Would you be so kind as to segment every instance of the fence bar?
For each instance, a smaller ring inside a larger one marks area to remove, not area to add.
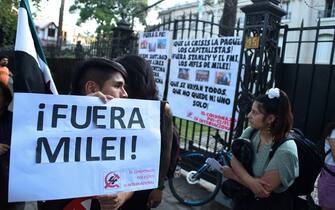
[[[300,29],[299,30],[300,34],[299,32],[298,48],[296,60],[296,67],[295,76],[295,80],[292,92],[294,96],[296,94],[297,84],[298,77],[300,70],[300,66],[298,65],[299,61],[301,48],[302,40],[303,31],[304,31],[303,29],[304,25],[304,21],[302,20]],[[292,97],[291,103],[294,104],[295,104],[295,97]]]
[[[192,17],[192,13],[189,14],[189,18],[188,23],[189,21],[188,27],[189,25],[188,30],[188,40],[190,38],[191,32],[191,27]]]
[[[177,34],[178,20],[174,20],[173,31],[173,40],[176,40],[177,38]]]
[[[164,16],[163,21],[163,32],[165,30],[166,24],[166,18]]]
[[[199,139],[199,143],[198,145],[200,148],[202,136],[203,127],[203,124],[200,124],[200,128]]]
[[[217,150],[217,146],[218,142],[216,138],[215,140],[214,147],[213,152],[214,150],[214,154]],[[215,136],[219,136],[219,131],[217,128],[215,135]]]
[[[213,31],[214,19],[214,13],[213,13],[211,18],[211,22],[210,27],[211,25],[210,30],[210,37],[211,39],[213,35]]]
[[[194,140],[195,134],[195,130],[196,124],[197,123],[193,122],[192,133],[192,140]]]
[[[307,112],[307,116],[305,117],[304,124],[304,130],[306,130],[307,124],[307,123],[309,119],[310,108],[312,100],[312,95],[314,83],[315,71],[316,71],[315,66],[316,55],[317,51],[319,35],[320,29],[319,30],[320,22],[320,18],[318,21],[318,27],[316,31],[315,44],[314,43],[313,59],[312,63],[313,67],[312,72],[311,85],[309,91],[308,97]]]
[[[203,25],[202,30],[202,39],[203,37],[204,39],[205,33],[206,22],[202,22],[202,27]]]
[[[335,44],[335,28],[334,30],[332,44],[332,48],[329,66],[330,68],[330,74],[328,78],[327,90],[325,107],[324,110],[323,115],[322,122],[325,122],[328,109],[330,108],[329,98],[331,91],[332,80],[334,68],[333,62],[334,58]],[[324,128],[325,126],[326,125],[321,126]]]
[[[185,25],[185,14],[183,14],[182,19],[182,28],[181,33],[182,31],[181,35],[181,39],[183,39],[184,35]]]
[[[188,135],[189,121],[188,120],[184,120],[186,124],[185,133],[185,138],[188,142],[188,137],[187,139]]]
[[[284,31],[283,42],[282,48],[281,57],[280,63],[284,63],[285,54],[286,48],[287,36],[288,32],[287,28],[288,30],[288,25],[286,25],[283,27]]]
[[[193,38],[197,38],[198,27],[199,19],[199,15],[197,12],[196,20],[195,33],[195,37]]]
[[[206,141],[206,150],[208,153],[208,144],[209,140],[212,127],[208,127],[208,131]]]
[[[171,28],[171,14],[169,16],[168,25],[168,29],[170,32]]]

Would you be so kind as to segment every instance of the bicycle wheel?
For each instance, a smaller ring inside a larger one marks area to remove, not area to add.
[[[214,170],[210,170],[205,162],[206,158],[202,153],[192,153],[183,154],[177,167],[181,169],[181,173],[176,175],[177,170],[174,177],[169,179],[169,186],[172,193],[177,200],[183,204],[189,206],[198,206],[203,205],[207,203],[213,199],[217,194],[221,186],[222,181],[222,177],[220,173]],[[215,184],[211,184],[207,181],[210,181]]]

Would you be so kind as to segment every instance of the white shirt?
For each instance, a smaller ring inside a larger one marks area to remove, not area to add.
[[[327,141],[325,141],[325,146],[324,148],[326,153],[330,148],[330,146],[328,142],[329,141],[335,141],[335,129],[333,129],[330,136],[327,139]],[[325,162],[327,165],[331,165],[335,166],[335,162],[331,153],[331,151],[325,158]]]

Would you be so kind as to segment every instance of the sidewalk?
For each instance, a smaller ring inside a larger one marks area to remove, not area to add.
[[[169,188],[168,182],[166,182],[165,185],[166,186],[163,192],[163,200],[159,207],[151,210],[230,210],[224,206],[220,204],[214,200],[205,205],[201,206],[194,207],[190,207],[183,205],[176,200],[172,194]],[[24,210],[37,210],[36,203],[34,202],[28,202]],[[184,189],[186,193],[191,193],[189,194],[196,193],[202,193],[203,194],[207,192],[203,191],[198,191],[196,192],[190,188],[182,188]]]
[[[229,210],[229,209],[222,205],[218,203],[214,200],[203,206],[191,207],[185,206],[181,204],[175,199],[170,190],[169,187],[168,183],[166,181],[165,186],[166,186],[163,192],[163,200],[159,207],[155,209],[160,210]],[[193,192],[189,189],[185,189],[186,191],[189,190],[188,194],[189,193],[196,193],[194,192]]]

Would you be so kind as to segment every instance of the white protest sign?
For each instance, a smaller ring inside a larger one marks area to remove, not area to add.
[[[170,77],[168,93],[168,100],[175,116],[185,119],[193,121],[216,128],[229,131],[230,127],[237,77],[240,56],[241,44],[241,37],[219,37],[221,38],[189,40],[174,40],[173,43],[170,70]]]
[[[154,31],[152,32],[141,32],[139,40],[139,55],[147,60],[151,65],[156,83],[159,93],[159,97],[162,98],[164,93],[166,81],[166,77],[167,71],[170,46],[170,35],[169,31]]]
[[[98,97],[36,94],[16,93],[14,97],[14,109],[10,163],[9,192],[9,201],[23,201],[48,200],[111,194],[122,191],[132,191],[156,188],[158,183],[160,152],[160,101],[121,99],[113,99],[104,105]]]

